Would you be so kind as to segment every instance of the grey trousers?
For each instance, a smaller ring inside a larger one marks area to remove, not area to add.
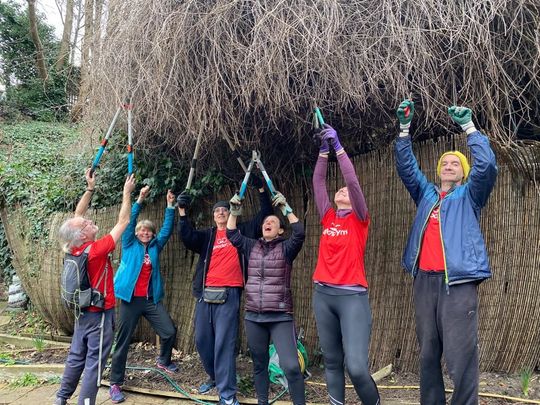
[[[159,336],[161,341],[160,354],[158,360],[159,363],[168,366],[171,362],[171,358],[173,347],[176,341],[177,332],[177,328],[168,313],[161,301],[154,305],[152,298],[140,297],[133,297],[131,302],[120,301],[119,321],[118,332],[116,338],[116,345],[112,358],[110,382],[113,384],[123,385],[125,376],[125,372],[127,357],[132,336],[135,330],[141,316],[145,317]]]
[[[452,396],[451,405],[471,405],[478,404],[479,367],[478,360],[478,303],[477,284],[472,282],[450,286],[447,294],[444,279],[444,273],[419,271],[414,281],[414,300],[417,338],[420,346],[420,370],[421,404],[430,405],[444,405],[446,402],[441,364],[441,358],[444,353],[448,371],[454,385],[454,392]]]
[[[323,292],[316,286],[313,296],[313,305],[319,339],[323,354],[325,366],[325,373],[330,405],[344,405],[345,395],[345,364],[351,380],[360,399],[364,405],[378,405],[380,401],[377,387],[369,372],[368,353],[372,322],[370,306],[367,292],[359,293],[341,292],[348,295],[330,295]],[[327,286],[324,290],[337,290]]]

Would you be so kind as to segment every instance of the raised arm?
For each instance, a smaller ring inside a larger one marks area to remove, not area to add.
[[[312,180],[315,203],[320,217],[322,219],[327,211],[331,208],[331,204],[326,186],[326,177],[328,161],[329,147],[327,139],[324,136],[324,129],[316,135],[320,142],[320,146],[318,158],[315,167]]]
[[[237,193],[230,199],[230,214],[228,218],[226,235],[232,245],[241,250],[244,255],[249,256],[252,248],[256,241],[256,239],[252,239],[244,236],[241,233],[237,228],[237,219],[242,213],[242,202]]]
[[[118,220],[116,224],[112,229],[110,233],[115,243],[118,241],[129,223],[130,219],[131,199],[131,194],[135,187],[135,179],[133,174],[128,176],[125,182],[123,190],[123,196],[122,203],[119,214]]]
[[[352,208],[357,217],[362,220],[366,220],[368,216],[368,211],[366,202],[353,165],[345,151],[343,149],[343,153],[338,154],[337,158],[345,182],[348,189],[350,201],[351,201]]]
[[[293,212],[284,195],[277,191],[272,201],[273,205],[279,208],[284,216],[286,217],[291,225],[293,231],[291,237],[284,242],[285,256],[291,263],[298,254],[302,247],[305,237],[304,229],[302,224]]]
[[[173,232],[174,226],[174,218],[175,212],[174,208],[175,196],[169,189],[166,197],[167,207],[165,211],[164,220],[161,228],[157,236],[157,242],[160,250],[163,248],[169,239]]]
[[[88,168],[85,173],[85,177],[87,185],[85,192],[78,203],[75,210],[75,217],[83,217],[86,213],[88,209],[91,199],[95,190],[95,172],[91,174],[91,170],[92,169]]]
[[[410,100],[404,100],[397,109],[397,113],[400,123],[400,133],[398,138],[395,143],[395,161],[398,174],[416,204],[418,203],[423,192],[428,183],[427,179],[420,169],[412,150],[412,143],[409,134],[410,125],[414,112],[414,103]]]
[[[449,108],[448,112],[453,121],[459,125],[468,135],[467,143],[473,157],[473,164],[466,184],[467,190],[472,200],[478,208],[482,208],[486,203],[493,188],[496,180],[498,170],[494,153],[490,146],[489,139],[477,130],[472,120],[472,112],[469,108],[453,106]]]
[[[149,192],[149,186],[144,186],[140,191],[139,196],[137,200],[133,205],[131,210],[131,214],[129,223],[122,235],[122,247],[124,248],[130,245],[134,242],[136,238],[135,231],[138,218],[142,205],[144,201]]]

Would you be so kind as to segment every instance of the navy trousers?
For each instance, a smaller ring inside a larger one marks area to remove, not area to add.
[[[60,388],[56,396],[67,400],[72,396],[76,389],[82,373],[82,382],[78,400],[78,405],[94,405],[100,384],[97,380],[98,374],[100,339],[100,334],[103,327],[103,337],[101,357],[101,373],[105,366],[112,347],[114,335],[114,320],[115,312],[114,308],[103,312],[83,312],[75,326],[69,353],[65,365],[65,370],[62,379]]]
[[[224,399],[230,399],[236,396],[237,389],[236,382],[236,348],[239,326],[239,313],[241,293],[241,288],[229,288],[227,300],[222,304],[205,303],[202,298],[197,301],[195,312],[195,344],[205,370],[211,379],[215,381],[220,397]]]
[[[449,294],[445,289],[444,272],[429,272],[419,271],[414,281],[414,296],[416,331],[420,349],[420,370],[421,404],[426,405],[444,405],[446,402],[441,364],[441,359],[443,352],[446,362],[448,371],[454,384],[454,391],[451,402],[452,405],[478,405],[479,364],[478,351],[478,305],[477,284],[473,282],[449,286]]]

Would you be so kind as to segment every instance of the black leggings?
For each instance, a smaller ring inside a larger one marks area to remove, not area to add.
[[[367,293],[355,293],[348,295],[331,295],[320,292],[316,288],[313,297],[313,304],[319,338],[324,358],[326,382],[331,404],[340,405],[344,403],[345,391],[345,385],[344,364],[346,368],[356,391],[363,404],[368,405],[374,405],[379,404],[379,396],[377,387],[369,372],[368,359],[368,353],[371,328],[371,313]]]
[[[280,368],[284,371],[288,384],[289,391],[293,404],[298,405],[305,405],[305,392],[304,381],[298,361],[296,339],[293,321],[263,322],[256,322],[245,320],[245,329],[249,347],[253,361],[254,375],[254,379],[258,400],[258,404],[268,404],[269,377],[268,371],[269,359],[269,349],[270,339],[272,339],[278,355]]]

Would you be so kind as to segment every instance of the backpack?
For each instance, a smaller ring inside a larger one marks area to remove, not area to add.
[[[66,252],[64,259],[61,281],[61,295],[64,303],[68,308],[73,309],[78,312],[92,306],[103,309],[106,292],[106,278],[105,283],[104,293],[93,287],[90,284],[87,266],[88,264],[88,256],[91,245],[88,245],[80,255],[74,255]],[[107,275],[108,269],[108,261],[105,267],[106,268],[97,282],[98,286]]]

